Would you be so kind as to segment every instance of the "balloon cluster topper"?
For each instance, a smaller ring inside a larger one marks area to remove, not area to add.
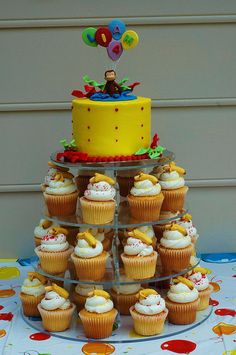
[[[96,47],[99,45],[106,48],[108,56],[111,60],[116,61],[120,58],[124,50],[128,50],[136,47],[139,41],[139,38],[136,32],[132,30],[126,30],[126,26],[123,21],[117,19],[113,19],[108,25],[108,27],[101,27],[97,29],[90,27],[83,30],[82,34],[82,38],[84,43],[92,47]]]

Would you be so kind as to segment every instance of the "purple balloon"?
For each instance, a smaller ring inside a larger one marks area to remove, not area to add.
[[[118,60],[120,57],[123,51],[123,48],[120,42],[115,40],[112,40],[109,44],[107,48],[107,52],[109,57],[114,61]]]

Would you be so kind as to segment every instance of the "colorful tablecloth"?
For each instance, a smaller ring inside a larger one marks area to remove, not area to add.
[[[124,344],[113,344],[114,348],[113,355],[119,355],[125,354],[130,355],[155,355],[182,354],[205,355],[236,355],[236,262],[224,263],[216,263],[202,262],[201,265],[211,270],[209,277],[214,286],[211,302],[214,308],[210,317],[202,324],[193,329],[179,335],[158,340]],[[18,296],[22,281],[33,267],[29,266],[22,266],[16,261],[2,261],[0,264],[0,354],[7,355],[75,355],[84,354],[82,349],[85,344],[79,341],[71,341],[56,338],[47,334],[46,335],[38,332],[26,324],[22,318],[20,312],[20,304]],[[110,354],[111,352],[106,352],[95,348],[92,355],[101,355]]]

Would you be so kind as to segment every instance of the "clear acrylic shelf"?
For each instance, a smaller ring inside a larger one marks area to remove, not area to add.
[[[196,319],[194,323],[187,325],[176,325],[172,324],[167,321],[165,323],[164,330],[161,334],[153,336],[140,336],[136,334],[133,328],[133,322],[131,316],[120,316],[120,319],[114,323],[114,329],[111,337],[103,339],[88,339],[85,335],[83,331],[82,325],[78,321],[78,316],[75,315],[70,329],[63,332],[50,332],[50,335],[54,336],[58,338],[66,340],[70,340],[82,342],[94,341],[98,342],[115,343],[133,343],[138,342],[153,341],[159,339],[165,338],[181,334],[196,327],[200,325],[209,318],[213,310],[213,306],[209,305],[207,309],[203,311],[198,311]],[[21,309],[21,315],[26,324],[36,330],[40,332],[48,333],[44,329],[40,318],[34,319],[24,316]]]
[[[133,170],[143,168],[151,168],[163,165],[168,163],[175,159],[174,153],[170,151],[165,150],[159,158],[155,159],[151,159],[133,160],[128,161],[106,162],[80,162],[78,163],[64,162],[57,160],[57,155],[59,152],[52,153],[50,157],[52,162],[59,166],[71,168],[77,168],[80,170],[94,170],[101,171],[107,170],[114,171],[129,170]]]

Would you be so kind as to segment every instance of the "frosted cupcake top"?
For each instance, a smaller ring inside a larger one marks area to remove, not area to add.
[[[173,249],[177,249],[184,248],[190,245],[191,245],[191,239],[187,232],[185,228],[175,223],[174,223],[170,225],[166,225],[166,228],[163,233],[163,237],[160,239],[160,243],[162,247]]]
[[[195,288],[193,282],[183,277],[179,276],[177,278],[172,280],[173,282],[167,294],[168,299],[171,301],[178,303],[187,303],[192,302],[198,299],[198,290]]]
[[[115,188],[112,186],[115,185],[115,181],[111,178],[105,175],[97,173],[94,174],[96,175],[89,180],[90,182],[87,188],[84,193],[84,197],[89,200],[98,201],[105,201],[114,200],[114,199],[116,192]]]
[[[141,284],[127,284],[125,285],[114,285],[112,288],[115,292],[120,294],[127,295],[136,294],[141,288]],[[121,275],[120,278],[120,282],[131,282],[135,280],[129,278],[125,275]]]
[[[139,292],[139,300],[134,306],[134,308],[138,313],[146,315],[153,315],[158,314],[162,312],[166,309],[165,304],[165,300],[153,289],[144,289]]]
[[[60,228],[51,228],[48,232],[46,236],[42,238],[40,248],[41,251],[52,252],[58,252],[67,250],[70,247],[68,241],[67,243],[66,236],[68,235],[68,231],[64,228],[58,227]]]
[[[59,171],[48,181],[48,185],[44,191],[48,194],[57,195],[61,195],[70,194],[78,190],[74,181],[74,176],[70,173],[66,171]]]
[[[100,290],[94,290],[89,296],[86,300],[85,307],[85,308],[88,312],[97,313],[99,314],[108,312],[112,310],[113,308],[113,303],[111,299],[110,300],[110,296],[106,291]]]
[[[63,310],[67,309],[71,307],[71,303],[69,299],[69,293],[64,289],[55,284],[51,284],[53,285],[45,287],[46,292],[45,297],[41,300],[40,304],[43,309],[46,310],[51,311],[59,309]]]
[[[28,272],[28,276],[23,282],[23,284],[21,288],[21,292],[27,295],[37,297],[44,294],[45,292],[45,285],[47,281],[47,279],[42,275],[36,272]]]
[[[102,290],[103,288],[103,286],[101,285],[83,284],[77,284],[75,288],[75,292],[80,295],[83,296],[88,297],[93,291],[97,289],[98,290]]]
[[[208,288],[209,286],[209,281],[207,277],[207,271],[205,268],[201,267],[197,267],[193,269],[191,273],[188,277],[188,279],[192,281],[194,285],[194,286],[198,291],[202,291]]]
[[[197,230],[193,224],[192,220],[192,216],[189,214],[185,214],[176,222],[180,225],[184,227],[187,231],[189,236],[192,237],[196,237],[198,238]]]
[[[38,226],[35,227],[34,232],[35,237],[40,238],[40,239],[44,237],[48,234],[48,231],[52,228],[59,227],[59,225],[55,224],[54,223],[50,221],[45,219],[41,219]]]
[[[148,237],[145,233],[143,233],[137,229],[132,230],[134,231],[128,232],[129,238],[128,238],[126,243],[127,243],[124,247],[124,253],[129,256],[147,256],[153,254],[152,239]]]
[[[103,242],[106,237],[106,234],[110,232],[111,230],[111,228],[106,228],[108,229],[102,228],[89,228],[89,229],[85,227],[80,227],[80,232],[86,232],[86,231],[92,234],[98,241]]]
[[[76,256],[83,258],[92,258],[102,254],[103,250],[103,246],[101,242],[94,237],[90,232],[81,232],[77,234],[77,244],[74,251]]]
[[[142,226],[137,228],[135,228],[139,231],[143,233],[147,236],[152,239],[155,235],[154,231],[152,226]],[[129,236],[128,233],[133,230],[131,229],[127,229],[129,230],[124,230],[124,236],[127,237]]]
[[[138,196],[142,197],[149,196],[155,196],[161,193],[161,186],[158,182],[158,180],[155,176],[147,174],[141,173],[140,174],[135,176],[134,179],[134,185],[131,189],[130,194],[134,196]]]
[[[177,189],[182,187],[185,185],[185,181],[183,177],[186,173],[185,169],[182,168],[178,166],[173,162],[171,162],[171,163],[162,167],[157,175],[162,189],[167,190]]]

